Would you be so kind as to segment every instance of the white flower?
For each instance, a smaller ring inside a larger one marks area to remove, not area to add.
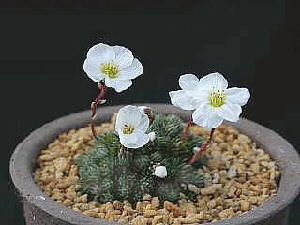
[[[156,133],[155,132],[151,132],[148,134],[151,142],[153,142],[156,138]]]
[[[226,79],[221,74],[216,72],[217,73],[212,73],[205,76],[199,80],[195,75],[189,74],[181,76],[179,80],[179,85],[183,90],[169,92],[171,98],[172,104],[185,110],[195,110],[192,115],[193,122],[203,127],[209,128],[216,128],[222,123],[224,119],[229,121],[236,122],[239,118],[242,111],[241,106],[246,104],[250,96],[250,94],[247,88],[239,88],[235,87],[227,89],[228,83]]]
[[[163,178],[167,176],[167,170],[165,166],[157,166],[155,169],[155,170],[154,174],[158,177]]]
[[[129,105],[120,109],[117,115],[116,120],[115,129],[117,132],[119,136],[121,144],[126,147],[131,148],[139,148],[148,143],[150,139],[149,135],[145,133],[149,126],[149,120],[148,116],[144,113],[136,106],[133,106]]]
[[[107,87],[113,87],[118,93],[125,90],[132,85],[132,79],[134,79],[143,73],[143,67],[139,60],[133,57],[132,52],[126,48],[121,46],[111,46],[101,43],[91,47],[87,53],[87,56],[83,64],[83,70],[85,71],[89,78],[96,82],[104,81]]]

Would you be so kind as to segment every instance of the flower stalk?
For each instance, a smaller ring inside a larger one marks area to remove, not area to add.
[[[195,125],[193,121],[190,119],[187,123],[187,124],[183,132],[182,137],[184,138],[188,136],[190,132],[190,127],[194,126]]]
[[[118,153],[118,159],[121,165],[125,165],[130,166],[128,165],[132,164],[133,158],[133,152],[130,152],[130,150],[124,146],[122,145]]]
[[[92,133],[95,139],[98,139],[97,133],[95,128],[95,124],[97,116],[97,110],[98,106],[104,104],[106,101],[105,96],[107,91],[107,87],[104,82],[100,81],[98,84],[99,93],[97,97],[91,104],[91,127]]]
[[[201,157],[202,153],[204,153],[207,149],[211,143],[213,138],[213,133],[214,135],[215,128],[212,128],[211,131],[209,139],[203,144],[199,150],[199,151],[196,152],[190,160],[189,163],[191,165],[195,164]]]

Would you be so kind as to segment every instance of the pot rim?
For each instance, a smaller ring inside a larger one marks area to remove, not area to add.
[[[60,134],[68,130],[83,127],[89,125],[90,115],[90,110],[78,113],[74,113],[55,120],[35,130],[17,146],[11,157],[9,168],[11,178],[20,195],[28,201],[48,214],[63,221],[73,224],[79,224],[90,225],[95,224],[110,225],[119,223],[97,218],[88,217],[65,206],[56,202],[49,197],[36,185],[32,174],[36,165],[36,160],[40,151],[50,143]],[[236,123],[226,122],[224,123],[234,126],[243,133],[247,135],[257,143],[278,162],[281,174],[277,195],[273,197],[268,201],[260,206],[241,215],[230,219],[208,223],[204,223],[201,225],[247,225],[254,224],[270,217],[278,213],[290,205],[300,192],[300,159],[298,153],[291,144],[275,132],[256,123],[243,118]],[[146,105],[161,113],[169,113],[176,114],[186,121],[190,118],[190,112],[186,111],[180,110],[171,105],[165,104],[137,104],[140,105]],[[117,106],[109,106],[101,107],[97,122],[102,122],[109,121],[112,114],[124,105]]]

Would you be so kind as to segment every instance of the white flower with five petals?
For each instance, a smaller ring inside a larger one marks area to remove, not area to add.
[[[134,58],[132,52],[126,48],[121,46],[111,46],[101,43],[91,47],[87,53],[87,56],[83,64],[83,69],[89,77],[95,82],[104,81],[107,87],[112,87],[118,92],[122,92],[132,85],[132,79],[134,79],[143,73],[143,67],[141,63],[138,59]]]
[[[216,72],[217,73],[212,73],[205,76],[199,80],[195,75],[190,74],[182,75],[179,80],[179,84],[182,90],[169,92],[171,98],[172,104],[184,110],[195,110],[192,115],[193,122],[200,126],[205,127],[210,129],[218,127],[222,123],[224,119],[233,122],[237,121],[242,111],[241,106],[246,104],[250,96],[250,94],[247,88],[236,88],[238,87],[228,88],[228,82],[221,74]]]
[[[124,146],[128,148],[132,148],[136,149],[141,147],[148,143],[150,139],[149,135],[145,133],[149,127],[149,117],[138,108],[140,107],[128,105],[120,109],[118,113],[116,118],[115,129],[118,134],[120,139],[120,143]]]

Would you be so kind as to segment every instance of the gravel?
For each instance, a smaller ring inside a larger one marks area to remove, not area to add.
[[[72,209],[88,216],[137,225],[175,224],[177,225],[202,223],[220,220],[238,216],[268,201],[277,191],[277,184],[280,174],[276,162],[247,136],[238,132],[235,128],[228,126],[221,126],[216,130],[213,142],[205,153],[209,161],[202,171],[205,178],[205,187],[200,188],[190,185],[189,188],[198,194],[197,202],[189,202],[183,196],[177,205],[168,201],[160,202],[156,196],[145,195],[143,199],[134,206],[127,202],[114,201],[103,204],[93,201],[88,201],[87,195],[79,192],[79,181],[78,168],[74,162],[75,158],[93,148],[95,143],[89,127],[69,131],[61,135],[45,149],[41,151],[38,161],[38,167],[34,174],[36,182],[46,194],[56,201]],[[103,124],[96,128],[99,134],[113,129],[114,122]],[[209,131],[199,127],[192,127],[190,131],[197,135],[208,137]]]

